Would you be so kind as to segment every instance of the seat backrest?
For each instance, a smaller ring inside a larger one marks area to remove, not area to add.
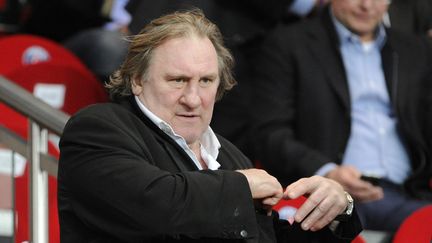
[[[0,38],[0,75],[8,74],[25,66],[32,65],[38,63],[49,63],[71,67],[83,72],[89,72],[83,63],[71,52],[59,44],[55,42],[45,38],[33,35],[23,34],[16,34],[14,35],[10,35]]]
[[[393,243],[406,243],[419,242],[417,243],[423,242],[428,243],[432,241],[432,204],[421,208],[412,213],[409,217],[407,217],[397,230],[395,235],[393,239]]]
[[[71,115],[80,109],[91,104],[108,101],[108,97],[101,83],[97,80],[95,76],[90,73],[86,74],[68,66],[59,65],[50,63],[39,63],[32,65],[25,66],[5,75],[5,76],[55,108],[59,109]]]
[[[37,63],[39,64],[30,65],[22,67],[5,76],[50,105],[71,115],[84,107],[95,103],[106,102],[108,97],[101,83],[91,74],[88,75],[73,68],[49,63]],[[0,124],[14,131],[23,137],[27,137],[27,119],[15,111],[0,103],[0,109],[2,116],[0,116]]]

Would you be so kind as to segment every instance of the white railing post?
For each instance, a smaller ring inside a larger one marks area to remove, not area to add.
[[[30,243],[48,243],[48,176],[47,172],[41,170],[40,161],[40,152],[47,152],[47,141],[48,133],[46,129],[41,129],[38,124],[30,120],[30,128],[29,137],[31,145],[29,153],[30,157],[30,178],[29,182],[30,194],[30,213],[29,211],[30,219]]]

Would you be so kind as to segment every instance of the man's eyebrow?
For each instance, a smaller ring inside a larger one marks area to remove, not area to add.
[[[167,79],[175,79],[180,78],[187,79],[187,80],[191,78],[190,76],[183,74],[177,73],[179,74],[173,73],[168,73],[163,76]],[[208,73],[210,74],[206,74],[199,77],[201,78],[205,78],[213,80],[219,77],[217,73]]]
[[[163,76],[167,79],[175,79],[180,78],[187,79],[191,78],[189,76],[182,74],[168,73]]]
[[[209,74],[201,76],[201,78],[205,78],[213,80],[217,78],[218,76],[218,74],[216,74],[212,73],[214,74]]]

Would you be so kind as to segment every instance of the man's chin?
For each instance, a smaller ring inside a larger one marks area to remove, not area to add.
[[[201,137],[200,135],[196,134],[187,133],[179,131],[181,132],[177,133],[178,134],[183,137],[188,145],[191,144],[193,144],[199,142],[199,141]]]

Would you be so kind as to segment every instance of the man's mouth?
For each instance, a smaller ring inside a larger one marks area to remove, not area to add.
[[[199,117],[199,115],[195,114],[180,114],[177,116],[188,118],[192,118]]]

